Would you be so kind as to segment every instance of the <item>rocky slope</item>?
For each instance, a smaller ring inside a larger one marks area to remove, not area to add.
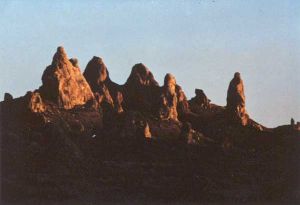
[[[107,67],[101,57],[93,57],[81,75],[77,59],[69,59],[63,47],[59,47],[53,58],[51,65],[46,68],[42,77],[42,87],[16,99],[7,92],[3,100],[0,104],[1,112],[1,167],[2,199],[7,203],[40,200],[45,202],[61,200],[64,204],[68,202],[73,203],[88,199],[119,202],[134,201],[143,202],[148,201],[163,202],[170,201],[185,202],[222,202],[227,201],[235,203],[250,202],[293,202],[299,200],[299,178],[300,141],[299,130],[295,123],[273,129],[267,128],[255,122],[246,112],[244,86],[240,74],[236,72],[228,88],[226,107],[213,104],[201,89],[195,89],[195,97],[188,101],[183,90],[176,82],[175,76],[167,74],[161,87],[149,69],[142,63],[134,65],[128,78],[124,85],[119,85],[111,81]]]

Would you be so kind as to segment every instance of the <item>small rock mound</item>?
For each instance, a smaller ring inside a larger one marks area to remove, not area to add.
[[[245,101],[244,88],[243,82],[241,78],[240,73],[236,72],[234,75],[234,77],[231,81],[228,88],[227,95],[227,104],[226,109],[235,121],[236,121],[242,124],[242,125],[246,125],[248,121],[249,117],[246,111]]]
[[[91,90],[89,85],[81,73],[79,68],[73,65],[79,65],[73,60],[70,61],[67,57],[67,55],[63,47],[58,47],[56,52],[53,58],[52,64],[47,67],[44,72],[42,77],[42,81],[43,85],[41,86],[40,90],[42,97],[48,100],[55,102],[58,106],[66,109],[70,109],[77,105],[83,105],[90,101],[94,100],[94,96]]]

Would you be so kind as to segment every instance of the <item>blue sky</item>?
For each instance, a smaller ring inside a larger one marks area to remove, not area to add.
[[[132,66],[136,63],[142,62],[148,66],[153,73],[155,78],[162,84],[164,75],[169,72],[175,75],[178,82],[183,88],[189,98],[193,96],[195,88],[202,88],[214,104],[226,105],[226,93],[229,82],[233,76],[234,72],[239,71],[244,79],[247,109],[251,117],[264,125],[272,127],[281,124],[287,124],[293,116],[296,121],[300,121],[300,94],[299,90],[300,70],[300,2],[295,0],[239,0],[198,0],[182,1],[178,0],[168,1],[74,1],[22,1],[0,0],[0,96],[9,91],[15,97],[24,95],[28,90],[33,90],[41,85],[41,76],[46,66],[50,64],[57,46],[64,45],[69,57],[78,57],[82,72],[92,56],[101,56],[108,67],[112,80],[123,85],[129,75]]]

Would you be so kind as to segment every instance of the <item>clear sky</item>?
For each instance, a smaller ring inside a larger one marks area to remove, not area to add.
[[[226,94],[229,82],[237,70],[241,73],[245,86],[246,104],[248,112],[252,118],[265,125],[272,127],[277,125],[289,123],[291,117],[300,122],[300,0],[198,0],[182,1],[178,0],[144,1],[88,1],[84,0],[54,1],[22,1],[0,0],[0,95],[9,92],[15,97],[24,95],[27,91],[37,89],[41,84],[41,76],[46,66],[50,64],[57,46],[61,45],[65,47],[69,57],[78,57],[82,72],[92,56],[102,56],[109,70],[112,80],[121,84],[125,82],[130,73],[132,66],[136,63],[142,62],[148,66],[153,73],[155,78],[162,84],[164,75],[169,72],[175,75],[178,82],[183,88],[189,98],[194,96],[194,88],[202,88],[214,104],[226,105]]]

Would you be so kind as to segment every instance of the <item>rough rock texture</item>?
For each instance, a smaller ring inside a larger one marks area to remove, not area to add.
[[[243,125],[246,125],[248,121],[249,117],[246,111],[245,101],[244,88],[243,82],[241,78],[240,73],[236,72],[234,75],[234,77],[231,81],[228,88],[227,95],[227,104],[226,108],[230,115],[232,115],[233,119]]]
[[[81,92],[80,86],[87,83],[79,72],[78,63],[75,59],[68,59],[60,47],[51,64],[46,70],[43,77],[43,85],[40,89],[17,98],[7,97],[11,102],[0,102],[1,202],[4,197],[4,204],[55,204],[66,203],[77,204],[84,201],[91,203],[130,203],[134,201],[139,204],[161,201],[168,203],[227,203],[238,202],[249,203],[282,202],[286,204],[299,204],[299,176],[300,124],[293,119],[290,124],[271,129],[265,128],[249,118],[245,127],[241,125],[246,114],[243,87],[241,80],[233,80],[228,91],[228,101],[227,108],[210,103],[203,92],[196,90],[196,97],[187,103],[184,92],[170,73],[166,75],[164,85],[160,87],[149,70],[142,64],[135,65],[125,85],[117,85],[110,80],[106,66],[98,57],[94,57],[87,67],[85,75],[92,88],[89,93],[94,96],[98,104],[97,109],[88,106],[91,101],[85,102],[86,92]],[[86,106],[75,106],[82,103]]]
[[[36,92],[27,92],[27,94],[25,96],[26,102],[27,100],[29,110],[35,113],[40,113],[45,111],[46,107],[43,101],[39,92],[35,91]]]
[[[56,52],[53,58],[52,64],[46,68],[43,74],[42,79],[43,84],[40,89],[42,97],[48,100],[52,101],[56,103],[61,107],[66,109],[70,109],[77,105],[83,105],[90,101],[94,100],[94,96],[90,88],[90,87],[81,73],[79,68],[72,65],[72,64],[68,58],[66,53],[63,47],[58,47]]]
[[[9,93],[5,93],[4,96],[4,101],[9,102],[11,102],[13,100],[13,96]]]

